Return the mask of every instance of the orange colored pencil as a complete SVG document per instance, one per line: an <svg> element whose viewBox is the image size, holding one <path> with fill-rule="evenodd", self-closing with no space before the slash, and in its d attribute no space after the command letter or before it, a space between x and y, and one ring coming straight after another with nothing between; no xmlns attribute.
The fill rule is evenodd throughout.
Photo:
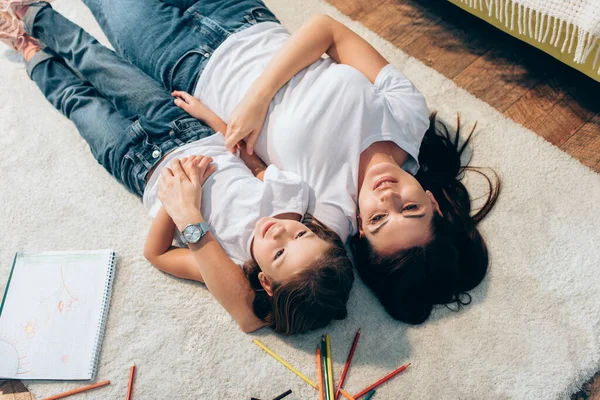
<svg viewBox="0 0 600 400"><path fill-rule="evenodd" d="M344 382L351 362L359 339L360 337L360 327L357 331L347 359L346 363L342 372L340 380L338 384L338 389L335 396L335 400L338 400L340 395L340 388L343 387Z"/></svg>
<svg viewBox="0 0 600 400"><path fill-rule="evenodd" d="M105 380L94 384L82 387L48 397L42 400L54 400L66 397L75 394L79 393L100 387L110 384L110 380Z"/></svg>
<svg viewBox="0 0 600 400"><path fill-rule="evenodd" d="M345 391L343 389L339 388L339 393L340 393L348 400L355 400L357 399Z"/></svg>
<svg viewBox="0 0 600 400"><path fill-rule="evenodd" d="M135 370L135 362L130 369L130 375L129 379L127 395L126 400L130 400L132 395L133 382L134 378Z"/></svg>
<svg viewBox="0 0 600 400"><path fill-rule="evenodd" d="M357 399L361 397L373 389L384 383L396 375L403 371L409 366L412 364L410 363L407 364L402 366L392 372L381 379L370 386L364 389L360 392L352 397L356 398Z"/></svg>
<svg viewBox="0 0 600 400"><path fill-rule="evenodd" d="M324 400L324 385L322 367L322 361L320 348L317 344L316 351L316 355L317 369L319 386L320 400Z"/></svg>

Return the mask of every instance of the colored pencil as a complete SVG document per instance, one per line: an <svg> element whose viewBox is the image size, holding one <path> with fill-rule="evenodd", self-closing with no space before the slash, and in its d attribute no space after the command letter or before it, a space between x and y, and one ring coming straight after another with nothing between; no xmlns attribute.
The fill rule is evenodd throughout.
<svg viewBox="0 0 600 400"><path fill-rule="evenodd" d="M257 339L254 339L253 342L278 361L291 371L294 373L314 388L317 389L317 385L311 380L303 374L297 370L279 356L269 349Z"/></svg>
<svg viewBox="0 0 600 400"><path fill-rule="evenodd" d="M324 384L325 400L334 400L330 398L328 372L328 366L327 351L325 335L322 335L321 344L322 363L322 367L324 379Z"/></svg>
<svg viewBox="0 0 600 400"><path fill-rule="evenodd" d="M352 345L345 365L341 375L340 380L338 384L338 389L336 393L335 400L339 399L340 392L340 388L343 387L344 381L354 354L358 341L360 337L360 327L357 331Z"/></svg>
<svg viewBox="0 0 600 400"><path fill-rule="evenodd" d="M82 387L65 392L45 398L45 399L42 400L54 400L66 397L75 394L79 393L100 387L110 384L110 380L106 380L94 384Z"/></svg>
<svg viewBox="0 0 600 400"><path fill-rule="evenodd" d="M339 391L340 395L341 394L349 400L357 400L354 397L347 392L342 389L338 387Z"/></svg>
<svg viewBox="0 0 600 400"><path fill-rule="evenodd" d="M133 384L134 377L135 371L135 362L130 369L130 375L129 379L127 395L126 400L130 400L131 399Z"/></svg>
<svg viewBox="0 0 600 400"><path fill-rule="evenodd" d="M367 394L364 400L368 400L372 398L371 397L375 394L376 390L374 389L367 393Z"/></svg>
<svg viewBox="0 0 600 400"><path fill-rule="evenodd" d="M402 366L392 372L376 382L370 386L364 389L360 392L353 396L357 399L361 397L368 392L373 389L384 383L396 375L403 371L409 366L412 364L410 363L407 364Z"/></svg>
<svg viewBox="0 0 600 400"><path fill-rule="evenodd" d="M333 377L332 364L331 347L330 338L329 334L326 334L327 358L328 376L329 380L328 384L329 394L331 400L334 400L334 381Z"/></svg>
<svg viewBox="0 0 600 400"><path fill-rule="evenodd" d="M280 400L286 397L293 392L292 391L291 389L290 389L285 392L279 395L272 400Z"/></svg>
<svg viewBox="0 0 600 400"><path fill-rule="evenodd" d="M324 400L325 399L324 394L324 383L322 367L322 360L320 348L317 344L316 351L317 373L318 374L319 386L320 400Z"/></svg>

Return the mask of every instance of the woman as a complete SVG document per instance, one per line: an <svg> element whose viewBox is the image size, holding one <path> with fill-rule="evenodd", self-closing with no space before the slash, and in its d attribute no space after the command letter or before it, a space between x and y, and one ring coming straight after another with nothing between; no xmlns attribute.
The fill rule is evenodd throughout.
<svg viewBox="0 0 600 400"><path fill-rule="evenodd" d="M436 303L463 303L462 294L476 286L484 278L488 263L486 245L475 226L494 205L500 186L490 183L490 194L484 207L471 218L468 192L456 177L464 170L459 160L463 149L445 133L438 132L423 97L409 81L364 40L343 25L326 16L313 17L291 37L262 2L256 0L158 1L139 3L135 0L103 1L85 0L116 50L168 88L191 92L229 124L226 143L230 148L244 138L251 154L254 150L267 163L299 174L312 188L317 201L316 216L344 239L352 235L358 270L393 317L411 323L423 323ZM320 59L325 52L331 59Z"/></svg>

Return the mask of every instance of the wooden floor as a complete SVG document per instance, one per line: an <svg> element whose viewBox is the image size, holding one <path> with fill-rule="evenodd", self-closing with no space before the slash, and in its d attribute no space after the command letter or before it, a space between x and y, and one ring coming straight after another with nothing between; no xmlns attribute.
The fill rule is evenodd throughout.
<svg viewBox="0 0 600 400"><path fill-rule="evenodd" d="M600 84L540 51L502 32L444 0L327 0L342 12L394 44L403 51L425 63L507 116L535 132L595 171L600 173ZM0 400L34 400L20 382L0 382ZM600 373L595 379L586 384L579 393L573 394L572 400L600 400Z"/></svg>
<svg viewBox="0 0 600 400"><path fill-rule="evenodd" d="M409 55L416 58L452 80L458 85L489 104L508 117L532 130L595 171L600 173L600 83L571 68L533 47L512 37L444 0L326 0L345 14L381 36ZM579 391L571 396L573 400L600 400L600 372Z"/></svg>

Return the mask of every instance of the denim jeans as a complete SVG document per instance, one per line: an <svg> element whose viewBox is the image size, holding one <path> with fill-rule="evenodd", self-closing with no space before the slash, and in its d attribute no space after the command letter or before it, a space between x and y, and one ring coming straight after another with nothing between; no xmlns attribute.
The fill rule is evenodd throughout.
<svg viewBox="0 0 600 400"><path fill-rule="evenodd" d="M143 193L147 173L166 153L177 147L213 134L213 130L174 105L172 96L161 85L139 69L99 43L82 29L54 11L47 3L36 3L29 8L24 17L25 30L39 40L44 48L28 62L28 72L50 103L73 121L82 136L89 145L93 155L101 165L129 190L141 197Z"/></svg>
<svg viewBox="0 0 600 400"><path fill-rule="evenodd" d="M89 0L82 0L89 8L118 54L123 57L162 84L168 90L182 90L192 93L202 70L217 47L232 34L258 23L268 21L280 22L261 0Z"/></svg>

